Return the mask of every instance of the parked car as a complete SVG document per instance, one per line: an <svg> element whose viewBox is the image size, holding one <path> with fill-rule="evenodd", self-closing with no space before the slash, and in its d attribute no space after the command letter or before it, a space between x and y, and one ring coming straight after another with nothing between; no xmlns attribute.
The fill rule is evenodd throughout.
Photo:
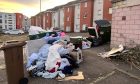
<svg viewBox="0 0 140 84"><path fill-rule="evenodd" d="M7 34L24 34L24 31L22 30L8 30L3 33Z"/></svg>

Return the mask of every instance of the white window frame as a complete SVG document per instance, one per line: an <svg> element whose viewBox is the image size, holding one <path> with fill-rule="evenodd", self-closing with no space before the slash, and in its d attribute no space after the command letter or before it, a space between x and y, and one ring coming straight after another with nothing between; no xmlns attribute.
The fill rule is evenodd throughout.
<svg viewBox="0 0 140 84"><path fill-rule="evenodd" d="M87 4L89 3L85 2L84 5L84 7L87 7Z"/></svg>
<svg viewBox="0 0 140 84"><path fill-rule="evenodd" d="M67 9L68 13L70 10L68 7Z"/></svg>
<svg viewBox="0 0 140 84"><path fill-rule="evenodd" d="M67 17L67 21L69 21L69 19L71 18Z"/></svg>
<svg viewBox="0 0 140 84"><path fill-rule="evenodd" d="M112 10L114 9L110 8L109 9L109 14L112 14Z"/></svg>
<svg viewBox="0 0 140 84"><path fill-rule="evenodd" d="M102 15L102 10L98 10L98 15Z"/></svg>

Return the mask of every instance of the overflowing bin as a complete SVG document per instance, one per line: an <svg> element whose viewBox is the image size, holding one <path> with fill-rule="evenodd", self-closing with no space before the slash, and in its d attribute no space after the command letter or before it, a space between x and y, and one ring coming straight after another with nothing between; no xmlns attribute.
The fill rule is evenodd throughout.
<svg viewBox="0 0 140 84"><path fill-rule="evenodd" d="M92 46L97 46L104 43L109 42L111 37L111 25L109 21L105 20L97 20L95 21L96 25L95 27L88 27L88 31L90 35L91 36L87 38L88 40L92 42Z"/></svg>

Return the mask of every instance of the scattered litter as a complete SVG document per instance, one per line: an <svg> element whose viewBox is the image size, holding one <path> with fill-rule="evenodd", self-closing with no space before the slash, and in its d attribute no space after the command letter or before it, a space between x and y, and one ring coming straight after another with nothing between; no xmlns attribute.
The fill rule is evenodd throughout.
<svg viewBox="0 0 140 84"><path fill-rule="evenodd" d="M63 79L58 80L58 81L62 81L75 80L84 80L83 72L79 71L77 76L72 76L66 77Z"/></svg>
<svg viewBox="0 0 140 84"><path fill-rule="evenodd" d="M107 52L99 53L98 56L100 56L104 58L106 58L110 57L111 59L115 59L113 58L124 61L131 64L132 66L139 70L140 70L140 45L136 45L138 46L132 48L128 48L124 49L123 45L119 45L119 47L117 48L113 48L111 51Z"/></svg>
<svg viewBox="0 0 140 84"><path fill-rule="evenodd" d="M92 42L88 41L82 41L82 49L86 49L91 48Z"/></svg>
<svg viewBox="0 0 140 84"><path fill-rule="evenodd" d="M137 47L126 49L128 50L125 50L121 53L118 54L117 57L120 61L121 60L125 61L129 63L134 67L139 70L140 70L140 46L135 46Z"/></svg>
<svg viewBox="0 0 140 84"><path fill-rule="evenodd" d="M119 53L123 51L124 49L123 45L119 45L119 47L118 48L114 48L110 51L108 52L99 53L98 56L100 56L104 58L111 57L112 56L116 56L116 53Z"/></svg>

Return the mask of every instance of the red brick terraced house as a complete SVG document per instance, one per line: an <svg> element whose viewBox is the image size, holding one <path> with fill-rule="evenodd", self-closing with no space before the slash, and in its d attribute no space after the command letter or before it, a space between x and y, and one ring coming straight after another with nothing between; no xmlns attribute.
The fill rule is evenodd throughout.
<svg viewBox="0 0 140 84"><path fill-rule="evenodd" d="M48 11L50 10L47 11L44 13L45 17L45 29L47 29L47 30L51 28L52 26L52 11Z"/></svg>
<svg viewBox="0 0 140 84"><path fill-rule="evenodd" d="M43 27L43 12L42 12L36 15L36 26L44 28Z"/></svg>
<svg viewBox="0 0 140 84"><path fill-rule="evenodd" d="M81 31L85 31L86 29L86 27L92 26L93 18L92 20L93 14L93 0L81 0L80 5L80 25Z"/></svg>
<svg viewBox="0 0 140 84"><path fill-rule="evenodd" d="M64 6L64 31L69 32L73 32L74 30L74 7L73 3L75 2L70 2Z"/></svg>
<svg viewBox="0 0 140 84"><path fill-rule="evenodd" d="M52 27L59 27L63 30L67 32L78 32L85 31L86 29L86 27L93 26L95 26L94 23L95 20L105 19L111 21L112 16L110 10L111 8L112 10L112 5L110 1L111 0L74 0L76 1L72 1L64 5L54 7L54 8L44 11L42 15L42 13L40 13L35 16L36 18L36 22L36 26L39 26L45 29L48 29ZM35 21L31 21L34 22L35 22Z"/></svg>
<svg viewBox="0 0 140 84"><path fill-rule="evenodd" d="M15 13L16 15L16 29L22 29L23 25L22 26L23 18L23 14L19 13Z"/></svg>
<svg viewBox="0 0 140 84"><path fill-rule="evenodd" d="M33 16L30 18L31 22L31 26L36 26L36 18L37 17Z"/></svg>

